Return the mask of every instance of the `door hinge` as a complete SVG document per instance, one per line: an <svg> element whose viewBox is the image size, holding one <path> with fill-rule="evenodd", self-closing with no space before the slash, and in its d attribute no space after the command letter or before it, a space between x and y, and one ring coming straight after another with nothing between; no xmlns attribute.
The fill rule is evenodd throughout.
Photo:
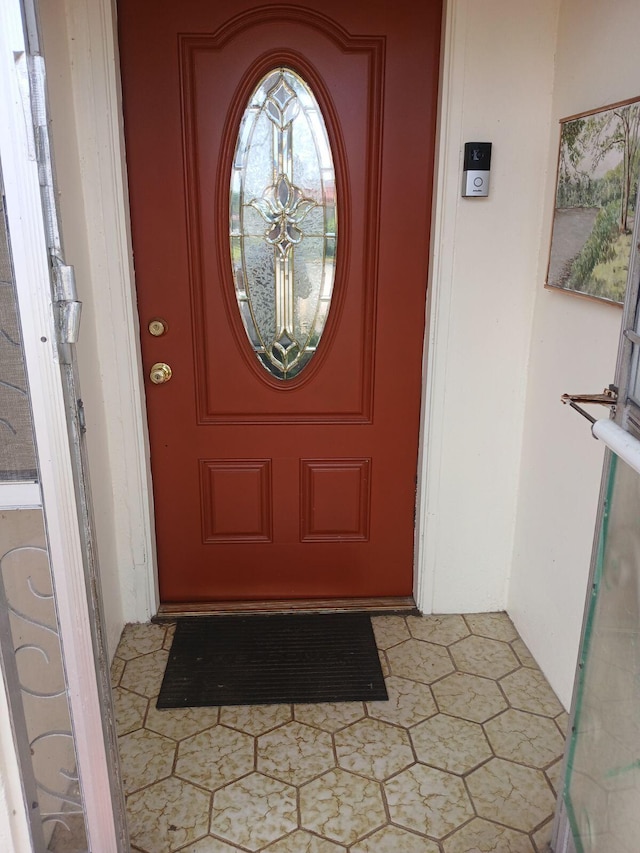
<svg viewBox="0 0 640 853"><path fill-rule="evenodd" d="M592 404L602 405L610 407L612 413L615 413L615 408L618 401L618 389L615 385L611 384L600 394L563 394L561 397L561 403L567 404L592 423L596 423L596 419L582 408L581 404L585 405Z"/></svg>
<svg viewBox="0 0 640 853"><path fill-rule="evenodd" d="M81 317L82 303L78 300L75 279L75 274L73 266L62 263L59 257L54 256L53 263L55 278L55 301L57 341L61 344L74 344L78 341Z"/></svg>
<svg viewBox="0 0 640 853"><path fill-rule="evenodd" d="M43 191L44 218L53 274L53 296L56 339L59 346L59 356L62 363L70 363L71 355L65 345L74 344L78 342L82 305L77 296L74 267L64 262L59 231L50 141L48 126L46 87L46 70L43 55L35 54L29 57L30 87L30 103L34 132L36 158L39 166L40 183Z"/></svg>

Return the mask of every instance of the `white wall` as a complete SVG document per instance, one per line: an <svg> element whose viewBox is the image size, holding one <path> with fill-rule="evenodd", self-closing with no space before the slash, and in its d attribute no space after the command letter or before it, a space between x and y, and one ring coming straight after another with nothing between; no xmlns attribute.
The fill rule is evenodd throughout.
<svg viewBox="0 0 640 853"><path fill-rule="evenodd" d="M423 461L428 498L421 508L425 525L422 547L432 587L425 586L420 603L425 612L459 612L504 609L507 599L507 585L513 546L529 340L534 300L539 283L536 277L543 211L558 0L540 0L534 4L514 3L509 0L451 0L445 42L443 119L433 251L434 257L431 304L427 433ZM461 157L464 141L493 141L490 197L485 200L460 198Z"/></svg>
<svg viewBox="0 0 640 853"><path fill-rule="evenodd" d="M603 448L591 438L588 423L558 402L562 392L600 392L613 380L621 313L620 309L540 287L545 277L554 198L555 170L560 118L640 95L640 73L637 62L637 34L640 30L640 6L636 0L619 0L605 5L597 0L562 0L558 31L555 79L544 210L545 219L538 263L535 310L531 346L517 523L509 601L510 615L562 701L569 705L578 649L602 465Z"/></svg>

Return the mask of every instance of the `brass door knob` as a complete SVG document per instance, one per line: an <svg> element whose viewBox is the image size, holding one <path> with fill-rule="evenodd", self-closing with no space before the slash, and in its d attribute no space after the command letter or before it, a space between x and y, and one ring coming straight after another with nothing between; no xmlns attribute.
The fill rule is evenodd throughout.
<svg viewBox="0 0 640 853"><path fill-rule="evenodd" d="M157 384L162 384L168 382L172 376L172 371L169 365L165 363L155 363L151 368L149 376L152 383Z"/></svg>
<svg viewBox="0 0 640 853"><path fill-rule="evenodd" d="M148 322L148 330L151 335L155 337L161 336L167 333L168 329L168 325L165 320L158 318L154 318Z"/></svg>

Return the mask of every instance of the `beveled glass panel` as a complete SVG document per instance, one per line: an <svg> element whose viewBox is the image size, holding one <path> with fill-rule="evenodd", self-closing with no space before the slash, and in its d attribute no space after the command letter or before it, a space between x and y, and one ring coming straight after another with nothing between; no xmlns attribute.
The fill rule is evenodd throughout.
<svg viewBox="0 0 640 853"><path fill-rule="evenodd" d="M326 127L316 98L301 77L289 68L278 67L262 79L251 96L241 122L233 163L230 185L230 237L231 263L238 305L247 336L260 363L275 377L286 380L297 376L314 355L327 319L334 281L337 235L335 173Z"/></svg>

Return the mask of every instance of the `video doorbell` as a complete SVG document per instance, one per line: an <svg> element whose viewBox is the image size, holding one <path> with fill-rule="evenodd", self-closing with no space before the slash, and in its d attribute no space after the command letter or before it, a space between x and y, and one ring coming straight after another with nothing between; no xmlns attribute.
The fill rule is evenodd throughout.
<svg viewBox="0 0 640 853"><path fill-rule="evenodd" d="M465 144L464 155L462 197L468 198L473 197L487 197L489 193L489 184L492 142L469 142Z"/></svg>

